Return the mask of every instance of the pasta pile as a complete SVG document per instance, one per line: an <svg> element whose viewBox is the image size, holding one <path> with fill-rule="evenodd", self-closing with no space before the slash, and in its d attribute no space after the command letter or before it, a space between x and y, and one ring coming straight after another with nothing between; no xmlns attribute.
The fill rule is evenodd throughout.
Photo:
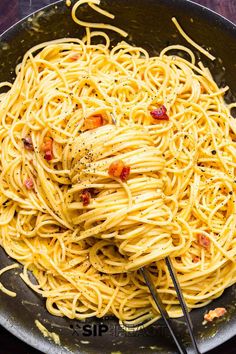
<svg viewBox="0 0 236 354"><path fill-rule="evenodd" d="M84 40L73 38L61 39L41 44L29 50L16 70L17 75L13 84L2 83L8 90L0 95L0 242L7 254L25 266L21 278L35 291L45 297L48 311L53 315L81 319L96 316L114 315L125 324L133 324L137 328L142 323L150 324L160 316L138 269L146 265L171 318L182 316L173 285L164 261L165 256L170 256L176 272L189 310L206 305L236 281L236 124L229 111L236 104L226 105L224 95L228 88L219 88L203 63L196 64L194 55L190 49L181 45L166 47L157 57L151 57L144 49L121 42L111 49L109 37L104 32L87 30ZM111 165L118 162L126 167L127 175L123 179L111 171ZM188 60L173 54L172 50L182 51L189 56ZM102 36L105 44L92 44L95 36ZM32 271L38 284L30 279L28 270Z"/></svg>

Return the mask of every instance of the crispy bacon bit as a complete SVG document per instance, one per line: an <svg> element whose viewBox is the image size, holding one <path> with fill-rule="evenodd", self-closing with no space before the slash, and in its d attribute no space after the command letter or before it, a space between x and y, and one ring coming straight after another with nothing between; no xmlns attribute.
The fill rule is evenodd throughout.
<svg viewBox="0 0 236 354"><path fill-rule="evenodd" d="M201 94L202 93L206 92L205 91L205 87L202 85L200 85Z"/></svg>
<svg viewBox="0 0 236 354"><path fill-rule="evenodd" d="M83 189L81 196L81 200L83 204L83 206L85 206L89 205L91 197L91 195L89 191L85 189L84 191Z"/></svg>
<svg viewBox="0 0 236 354"><path fill-rule="evenodd" d="M29 190L30 190L34 187L34 183L32 179L33 178L27 178L24 183L25 187Z"/></svg>
<svg viewBox="0 0 236 354"><path fill-rule="evenodd" d="M200 259L198 256L194 256L192 261L194 262L192 263L197 263L201 260Z"/></svg>
<svg viewBox="0 0 236 354"><path fill-rule="evenodd" d="M123 169L125 165L124 166L124 162L122 160L119 160L112 162L110 166L109 167L108 172L111 177L120 177Z"/></svg>
<svg viewBox="0 0 236 354"><path fill-rule="evenodd" d="M206 249L209 249L210 247L210 243L211 243L209 238L203 234L198 234L197 236L199 245Z"/></svg>
<svg viewBox="0 0 236 354"><path fill-rule="evenodd" d="M76 61L80 58L80 54L76 53L74 55L70 56L70 60L72 61Z"/></svg>
<svg viewBox="0 0 236 354"><path fill-rule="evenodd" d="M102 126L104 123L103 118L104 117L100 114L92 116L91 116L85 119L84 124L84 130L90 130L95 129Z"/></svg>
<svg viewBox="0 0 236 354"><path fill-rule="evenodd" d="M22 139L24 146L25 149L31 151L35 150L34 149L31 137L27 137Z"/></svg>
<svg viewBox="0 0 236 354"><path fill-rule="evenodd" d="M45 154L44 156L45 160L49 161L53 159L53 139L48 137L45 137L44 140L44 142L41 149Z"/></svg>
<svg viewBox="0 0 236 354"><path fill-rule="evenodd" d="M123 181L123 182L127 180L129 176L130 172L130 166L125 166L122 170L120 177L121 181Z"/></svg>
<svg viewBox="0 0 236 354"><path fill-rule="evenodd" d="M130 173L130 166L125 165L123 161L122 160L118 160L116 161L115 161L109 166L108 173L111 177L119 177L123 182L127 180Z"/></svg>
<svg viewBox="0 0 236 354"><path fill-rule="evenodd" d="M209 322L211 322L216 318L217 318L221 317L227 313L227 310L224 308L217 308L213 310L211 310L206 314L204 315L204 319Z"/></svg>
<svg viewBox="0 0 236 354"><path fill-rule="evenodd" d="M87 188L86 190L90 193L91 197L95 197L99 192L100 191L94 188Z"/></svg>
<svg viewBox="0 0 236 354"><path fill-rule="evenodd" d="M163 105L158 108L150 112L151 116L155 119L160 120L169 120L169 116L166 114L167 110L165 106Z"/></svg>

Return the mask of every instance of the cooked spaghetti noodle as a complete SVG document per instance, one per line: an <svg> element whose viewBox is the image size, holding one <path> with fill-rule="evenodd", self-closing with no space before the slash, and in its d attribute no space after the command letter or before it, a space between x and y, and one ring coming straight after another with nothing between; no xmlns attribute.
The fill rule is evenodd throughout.
<svg viewBox="0 0 236 354"><path fill-rule="evenodd" d="M145 265L150 271L158 291L171 317L182 316L174 289L164 261L165 256L171 257L189 310L204 306L217 297L236 280L236 216L236 125L229 108L224 101L225 88L219 88L203 64L196 65L194 54L189 48L178 45L165 48L159 56L151 57L144 49L121 42L111 49L109 37L102 31L91 32L88 28L84 40L69 38L43 43L29 50L16 70L17 76L13 84L2 83L11 89L0 95L0 173L0 241L7 254L25 266L21 278L35 291L45 297L48 311L54 315L80 319L111 314L138 327L140 323L150 324L160 316L138 269ZM121 178L110 166L126 167L126 178ZM187 52L189 60L171 53L173 49ZM94 36L102 36L106 44L93 44ZM32 271L38 284L30 280L28 270ZM74 17L78 6L86 1L79 1L72 12ZM105 27L85 23L87 27ZM95 0L91 4L100 4Z"/></svg>

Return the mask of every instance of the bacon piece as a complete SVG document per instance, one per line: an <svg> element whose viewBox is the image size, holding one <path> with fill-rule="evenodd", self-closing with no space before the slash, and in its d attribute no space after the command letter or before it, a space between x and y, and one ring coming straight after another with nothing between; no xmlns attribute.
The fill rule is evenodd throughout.
<svg viewBox="0 0 236 354"><path fill-rule="evenodd" d="M115 161L109 166L108 173L111 177L115 177L120 178L123 182L127 180L130 173L130 166L123 164L125 163L121 160L116 160L118 161Z"/></svg>
<svg viewBox="0 0 236 354"><path fill-rule="evenodd" d="M192 263L197 263L201 260L200 259L198 256L194 256L192 261L194 262Z"/></svg>
<svg viewBox="0 0 236 354"><path fill-rule="evenodd" d="M95 129L102 126L104 123L103 118L104 117L100 114L92 116L91 116L85 119L84 124L84 130L90 130Z"/></svg>
<svg viewBox="0 0 236 354"><path fill-rule="evenodd" d="M112 162L110 166L109 167L108 172L111 177L120 177L123 169L125 165L124 166L124 162L122 160L119 160Z"/></svg>
<svg viewBox="0 0 236 354"><path fill-rule="evenodd" d="M71 56L70 57L71 62L72 61L76 61L80 58L80 54L76 53L74 54Z"/></svg>
<svg viewBox="0 0 236 354"><path fill-rule="evenodd" d="M159 120L169 120L169 116L166 114L167 110L165 106L163 105L158 108L150 112L151 115L154 119Z"/></svg>
<svg viewBox="0 0 236 354"><path fill-rule="evenodd" d="M22 139L24 146L25 149L31 151L35 150L34 149L31 137L27 137Z"/></svg>
<svg viewBox="0 0 236 354"><path fill-rule="evenodd" d="M91 195L89 191L85 189L84 191L83 189L81 196L81 200L83 204L83 206L85 206L89 205L91 199Z"/></svg>
<svg viewBox="0 0 236 354"><path fill-rule="evenodd" d="M49 161L53 159L53 139L49 137L45 137L44 140L44 142L41 149L45 154L44 156L45 160Z"/></svg>
<svg viewBox="0 0 236 354"><path fill-rule="evenodd" d="M25 187L29 190L33 189L34 185L34 183L32 179L33 178L27 178L24 183Z"/></svg>
<svg viewBox="0 0 236 354"><path fill-rule="evenodd" d="M205 87L202 85L200 85L201 94L202 93L206 92L205 91Z"/></svg>
<svg viewBox="0 0 236 354"><path fill-rule="evenodd" d="M206 314L204 315L204 319L209 322L211 322L216 318L217 318L221 317L227 313L227 310L224 308L217 308L213 310L211 310Z"/></svg>
<svg viewBox="0 0 236 354"><path fill-rule="evenodd" d="M87 188L86 190L90 193L91 197L95 197L99 192L99 190L97 190L94 188Z"/></svg>
<svg viewBox="0 0 236 354"><path fill-rule="evenodd" d="M211 243L209 238L203 234L198 234L197 236L199 245L206 249L209 249L210 247L210 243Z"/></svg>
<svg viewBox="0 0 236 354"><path fill-rule="evenodd" d="M121 181L123 181L123 182L127 180L129 176L130 172L130 166L124 166L124 168L122 170L120 177Z"/></svg>

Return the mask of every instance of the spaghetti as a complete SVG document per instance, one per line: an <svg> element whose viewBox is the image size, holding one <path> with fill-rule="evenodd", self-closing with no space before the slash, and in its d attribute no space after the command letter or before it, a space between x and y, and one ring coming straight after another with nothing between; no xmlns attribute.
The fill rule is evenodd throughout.
<svg viewBox="0 0 236 354"><path fill-rule="evenodd" d="M225 289L236 282L236 216L236 135L235 122L230 113L230 107L223 101L227 88L219 88L203 64L196 65L193 52L184 46L171 46L164 49L159 56L151 57L144 49L121 42L111 49L109 37L102 31L90 32L89 28L109 28L103 25L88 24L77 20L78 24L87 25L86 37L82 40L74 38L61 39L37 45L26 53L21 64L16 69L17 76L13 84L3 83L9 90L0 95L0 205L0 241L7 254L25 266L21 278L35 291L45 297L48 311L53 315L81 319L112 314L122 321L122 327L131 322L137 329L141 323L151 324L160 316L138 269L146 265L171 318L181 316L181 312L173 285L163 258L170 255L189 310L205 305L222 294ZM190 60L171 54L172 49L187 52ZM95 36L104 37L105 44L92 44ZM71 12L76 21L76 9L86 1L79 1ZM32 271L37 281L37 285L30 280L28 270ZM92 8L97 10L98 1L92 0Z"/></svg>

